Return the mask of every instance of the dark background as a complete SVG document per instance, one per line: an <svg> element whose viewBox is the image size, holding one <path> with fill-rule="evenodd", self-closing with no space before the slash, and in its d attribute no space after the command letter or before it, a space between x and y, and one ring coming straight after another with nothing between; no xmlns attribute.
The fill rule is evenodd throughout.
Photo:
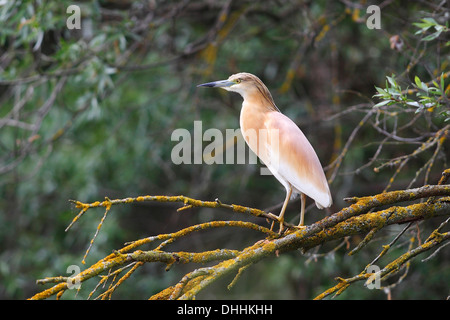
<svg viewBox="0 0 450 320"><path fill-rule="evenodd" d="M75 199L83 202L148 195L183 195L202 200L215 200L265 209L275 206L284 200L284 190L274 177L258 175L260 165L222 164L172 164L170 151L178 143L170 140L173 129L184 128L192 132L194 121L201 120L203 129L216 128L223 132L239 127L240 96L217 89L196 88L196 84L225 79L233 73L244 71L258 75L270 90L279 109L295 121L311 141L330 179L334 205L329 211L312 208L306 213L306 225L344 207L343 197L377 194L386 189L392 190L437 183L443 170L447 168L448 142L444 141L440 149L432 148L413 157L395 174L399 167L391 160L411 153L447 123L443 114L449 104L421 112L415 122L415 112L394 106L391 113L374 114L355 132L339 168L332 163L343 151L353 131L378 101L375 86L386 88L386 77L395 74L403 89L413 88L415 75L427 83L448 70L449 61L447 32L428 42L413 23L432 17L441 25L448 23L449 5L444 1L265 1L8 1L0 10L0 299L24 299L43 289L35 284L36 279L66 274L67 266L76 265L83 269L81 260L103 214L103 209L91 209L66 234L65 229L78 211L68 200ZM339 242L312 250L305 255L295 252L264 260L245 271L232 290L225 289L233 278L221 279L197 298L248 299L310 299L335 284L335 276L346 277L358 274L405 226L392 226L378 235L367 248L351 258L346 253L363 238L354 237L338 250L330 252ZM112 207L87 259L91 264L130 241L216 219L247 219L267 225L263 222L222 210L196 209L177 212L181 204L145 203ZM393 299L445 299L449 293L449 249L444 249L434 258L422 263L423 256L411 263L406 278L390 291ZM113 296L117 299L144 299L178 281L195 266L175 266L167 273L163 264L148 264L132 276ZM259 240L260 234L225 228L196 234L172 246L168 250L200 251L221 248L242 248ZM425 239L443 220L434 219L414 226L391 250L391 259L407 250L410 238ZM369 290L356 283L339 298L348 299L385 299L388 295L383 290ZM403 129L398 136L417 139L413 142L390 139L373 163L372 159L385 135L374 127L377 121L385 121L386 131L392 132L394 125ZM67 6L80 5L82 19L80 30L66 28ZM372 3L381 8L381 29L368 29L366 9ZM298 200L290 202L287 217L297 224L300 205ZM76 297L74 292L65 293L64 298L86 298L90 290L85 284ZM391 48L392 37L397 35L402 43L400 49ZM382 166L378 173L373 169Z"/></svg>

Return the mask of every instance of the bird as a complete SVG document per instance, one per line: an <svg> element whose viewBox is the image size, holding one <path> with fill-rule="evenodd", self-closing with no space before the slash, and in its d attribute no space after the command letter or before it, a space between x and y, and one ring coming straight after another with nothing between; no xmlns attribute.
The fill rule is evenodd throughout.
<svg viewBox="0 0 450 320"><path fill-rule="evenodd" d="M313 147L298 126L288 117L281 112L276 105L268 88L257 76L246 72L242 72L231 75L228 79L200 84L196 87L209 87L220 88L233 92L239 93L243 99L242 107L240 113L240 129L245 141L249 147L267 167L273 175L286 189L286 196L278 216L271 214L280 224L279 234L284 232L284 216L289 200L296 195L300 195L301 200L300 221L297 227L299 229L305 228L304 219L306 196L312 198L319 209L327 208L331 206L333 202L329 186L320 161Z"/></svg>

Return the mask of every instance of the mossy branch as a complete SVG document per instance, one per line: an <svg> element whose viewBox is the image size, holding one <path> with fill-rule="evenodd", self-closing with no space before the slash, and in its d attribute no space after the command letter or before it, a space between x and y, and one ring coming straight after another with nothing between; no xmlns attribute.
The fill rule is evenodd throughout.
<svg viewBox="0 0 450 320"><path fill-rule="evenodd" d="M277 255L284 252L300 249L304 252L323 243L357 234L368 234L363 242L353 254L370 241L376 232L389 225L450 215L450 185L444 185L449 175L449 170L445 170L439 185L428 185L420 188L387 192L371 196L346 199L353 204L325 218L300 230L290 227L286 233L280 235L265 227L250 222L238 221L215 221L194 225L173 233L156 235L128 243L122 248L112 253L73 277L53 277L37 280L38 284L56 283L54 286L36 294L30 299L45 299L55 295L60 298L65 291L69 289L70 281L82 283L101 274L101 280L89 297L108 279L112 279L113 284L97 298L111 298L112 293L139 268L146 263L159 262L165 264L168 271L174 264L200 264L213 263L213 266L197 268L187 274L177 283L152 296L151 299L191 299L213 282L229 274L236 275L229 287L233 285L247 268L268 256ZM193 233L208 229L229 227L255 230L262 235L261 240L241 250L219 249L201 252L171 252L165 250L168 245ZM181 196L142 196L142 197L113 200L107 199L103 202L85 203L73 201L80 212L74 219L71 225L91 208L104 207L105 213L97 229L97 234L103 221L113 205L147 201L170 202L180 202L184 204L179 210L196 207L220 208L267 219L274 220L273 215L254 208L225 204L219 201L203 201ZM434 231L423 244L406 252L385 266L381 271L381 275L385 276L398 272L401 266L418 254L439 246L450 238L449 233L442 233L440 229ZM347 279L338 278L339 283L316 298L323 298L333 293L339 294L349 287L351 283L370 278L371 274L364 271L357 276ZM138 249L144 245L154 245L154 249L145 251ZM411 204L412 200L428 200ZM403 206L398 205L407 201L409 205ZM382 256L390 247L385 246ZM127 271L125 274L119 278L120 273ZM381 206L382 210L376 211Z"/></svg>

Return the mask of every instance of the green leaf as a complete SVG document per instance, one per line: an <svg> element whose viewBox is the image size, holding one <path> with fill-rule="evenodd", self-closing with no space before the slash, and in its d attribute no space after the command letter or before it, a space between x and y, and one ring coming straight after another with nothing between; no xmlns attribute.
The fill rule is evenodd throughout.
<svg viewBox="0 0 450 320"><path fill-rule="evenodd" d="M421 20L427 23L432 26L434 25L438 25L437 21L433 18L425 18Z"/></svg>
<svg viewBox="0 0 450 320"><path fill-rule="evenodd" d="M374 96L388 96L387 92L385 92L387 91L379 87L376 87L375 85L375 89L380 93Z"/></svg>
<svg viewBox="0 0 450 320"><path fill-rule="evenodd" d="M392 101L390 100L385 100L383 101L378 103L373 106L374 108L376 107L380 107L386 105Z"/></svg>
<svg viewBox="0 0 450 320"><path fill-rule="evenodd" d="M438 31L434 33L427 36L422 39L424 41L430 41L435 39L438 38L441 33L441 31Z"/></svg>
<svg viewBox="0 0 450 320"><path fill-rule="evenodd" d="M406 104L414 107L420 108L420 104L416 101L409 101L407 102L406 103Z"/></svg>
<svg viewBox="0 0 450 320"><path fill-rule="evenodd" d="M431 27L432 26L427 23L414 23L412 24L421 29L415 34L420 33L427 30L427 29Z"/></svg>
<svg viewBox="0 0 450 320"><path fill-rule="evenodd" d="M435 95L440 95L442 94L442 90L441 92L440 88L436 87L430 87L428 90L428 92L430 92Z"/></svg>
<svg viewBox="0 0 450 320"><path fill-rule="evenodd" d="M386 77L389 82L390 83L392 87L396 88L397 86L397 84L394 77L393 76L391 77L388 76Z"/></svg>
<svg viewBox="0 0 450 320"><path fill-rule="evenodd" d="M416 84L418 88L422 88L422 83L419 77L416 75L414 79L415 80L415 84Z"/></svg>

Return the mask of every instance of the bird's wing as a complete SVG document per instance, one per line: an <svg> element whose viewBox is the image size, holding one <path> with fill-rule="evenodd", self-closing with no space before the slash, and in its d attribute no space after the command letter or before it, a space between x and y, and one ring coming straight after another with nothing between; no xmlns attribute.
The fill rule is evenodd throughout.
<svg viewBox="0 0 450 320"><path fill-rule="evenodd" d="M267 150L266 159L262 159L274 174L280 180L280 176L291 184L298 191L305 194L316 201L317 207L328 207L332 205L332 200L327 181L320 162L313 148L305 136L295 123L286 116L279 112L271 112L267 114L265 122L265 127L267 131L267 141L266 148Z"/></svg>

